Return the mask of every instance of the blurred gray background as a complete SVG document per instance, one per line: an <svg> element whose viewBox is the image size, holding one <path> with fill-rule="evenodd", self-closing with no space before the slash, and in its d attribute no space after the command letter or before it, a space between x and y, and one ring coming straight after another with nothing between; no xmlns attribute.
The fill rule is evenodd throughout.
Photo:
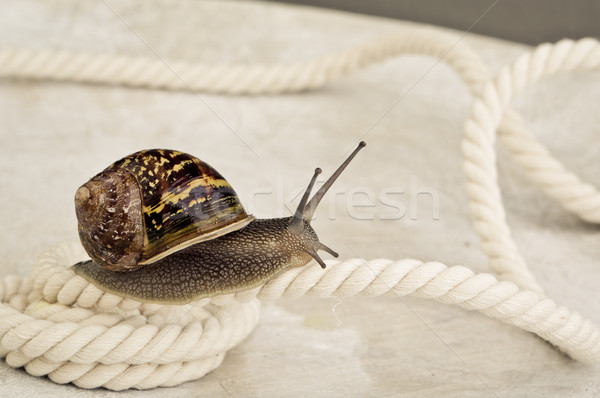
<svg viewBox="0 0 600 398"><path fill-rule="evenodd" d="M587 36L600 38L600 0L373 0L369 1L359 0L279 0L283 2L308 5L392 18L395 18L443 26L528 44L538 44L544 42L552 42L565 38L575 39Z"/></svg>

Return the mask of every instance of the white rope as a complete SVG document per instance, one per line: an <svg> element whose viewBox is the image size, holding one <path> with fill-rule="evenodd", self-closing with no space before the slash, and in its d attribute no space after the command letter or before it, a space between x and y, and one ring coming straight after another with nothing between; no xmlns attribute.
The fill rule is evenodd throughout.
<svg viewBox="0 0 600 398"><path fill-rule="evenodd" d="M577 42L562 40L553 46L545 45L539 47L533 52L522 56L509 68L502 69L497 78L485 85L481 95L475 99L471 115L466 124L463 143L464 169L467 179L467 188L476 231L482 239L482 248L490 260L490 266L502 279L514 281L520 286L539 292L543 292L520 255L512 238L507 224L497 179L494 145L497 129L510 101L524 89L542 78L562 72L597 69L600 65L600 44L595 39L583 39ZM505 124L505 139L516 158L525 166L533 179L542 184L543 188L565 207L589 221L597 222L600 214L600 196L595 188L582 182L573 174L565 172L559 162L552 158L522 127L513 111Z"/></svg>
<svg viewBox="0 0 600 398"><path fill-rule="evenodd" d="M364 260L330 261L326 270L313 265L289 270L259 288L176 307L144 304L104 292L74 274L68 267L85 256L80 246L60 246L42 256L32 274L24 280L7 275L0 285L0 353L12 367L22 367L35 376L47 375L58 384L71 382L83 388L104 387L115 390L176 385L202 376L220 365L226 352L246 337L258 322L258 300L274 300L281 297L370 295L416 296L462 306L537 334L579 361L591 363L600 361L600 330L590 321L545 297L542 289L520 255L507 224L498 184L494 146L496 133L530 177L563 206L586 221L600 222L600 195L596 189L568 171L527 131L518 115L507 107L513 96L542 78L565 72L600 68L600 43L591 39L543 45L520 57L510 68L503 69L495 80L478 56L455 38L428 28L387 38L313 61L283 66L213 66L110 55L79 54L59 51L0 50L0 77L38 79L168 89L188 89L231 94L279 93L314 89L334 79L401 53L420 53L442 59L457 71L476 98L462 145L469 198L475 226L491 268L498 276L476 274L462 266L449 267L436 262L423 263L416 260Z"/></svg>

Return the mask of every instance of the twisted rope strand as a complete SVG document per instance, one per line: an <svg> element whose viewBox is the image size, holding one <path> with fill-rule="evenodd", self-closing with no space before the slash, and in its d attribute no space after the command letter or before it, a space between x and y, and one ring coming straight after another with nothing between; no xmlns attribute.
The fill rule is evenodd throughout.
<svg viewBox="0 0 600 398"><path fill-rule="evenodd" d="M428 29L393 36L315 60L288 65L218 66L172 62L135 57L16 49L0 49L0 77L7 77L180 90L187 89L230 94L270 94L308 90L404 52L426 54L447 62L461 77L476 98L462 145L468 192L475 229L482 239L482 249L501 280L489 274L476 274L462 266L449 267L437 262L350 259L344 262L330 261L326 271L315 265L289 270L256 289L206 299L180 307L144 304L99 290L71 271L69 265L85 257L80 245L63 245L42 255L31 275L23 279L11 276L0 279L0 353L12 367L23 367L34 376L48 375L55 383L72 383L85 388L104 387L115 390L175 385L198 378L219 366L226 352L246 337L258 322L259 300L300 297L304 295L349 297L355 295L402 297L408 295L432 299L476 311L537 334L579 361L591 363L600 361L600 331L588 320L545 297L543 291L521 257L506 222L497 179L494 144L496 131L517 162L523 165L530 177L568 210L589 222L600 222L600 195L596 189L565 169L527 130L519 116L508 107L509 101L522 90L541 79L558 73L599 68L600 46L596 40L562 41L554 45L543 45L520 58L491 82L488 68L472 50L449 35Z"/></svg>
<svg viewBox="0 0 600 398"><path fill-rule="evenodd" d="M13 309L13 316L0 315L0 343L9 352L6 359L11 366L25 366L26 370L36 375L47 375L58 383L72 382L86 389L101 386L113 389L146 388L201 377L197 372L190 373L190 366L205 369L204 373L219 365L225 352L246 336L258 320L257 300L276 300L282 298L298 298L305 295L347 297L357 295L402 297L408 295L456 305L469 310L476 310L488 316L537 334L576 359L588 363L600 361L600 332L591 322L546 298L540 298L535 292L520 290L513 282L499 281L491 274L476 274L468 268L460 266L449 267L438 262L423 262L410 259L395 261L384 259L371 260L353 259L341 262L335 260L329 261L324 271L316 264L290 270L255 289L204 301L184 307L213 307L212 315L202 311L187 316L193 321L181 320L182 326L160 319L162 311L172 312L174 307L138 304L137 309L126 312L118 309L112 313L98 313L92 309L101 304L103 292L89 283L81 289L80 278L67 267L79 258L66 257L61 247L49 254L55 258L55 267L61 267L74 283L65 283L58 294L44 295L45 287L43 282L31 284L43 298L41 309L32 308L24 314ZM87 309L74 306L81 294L96 289L98 300ZM56 269L49 268L35 275L38 281L48 281ZM9 284L3 281L12 291L20 281L14 280ZM82 320L97 317L93 324L85 324ZM57 297L69 297L66 301ZM243 313L237 320L237 312Z"/></svg>
<svg viewBox="0 0 600 398"><path fill-rule="evenodd" d="M324 272L317 264L289 271L252 292L260 300L276 300L280 298L297 298L304 295L349 297L354 295L403 297L407 295L434 300L444 303L457 305L468 310L476 310L490 317L535 333L558 347L573 358L586 363L600 362L600 331L588 320L583 320L580 314L558 306L550 299L541 297L532 291L520 290L513 282L499 281L492 275L483 273L477 274L463 266L448 267L440 262L423 262L411 259L395 261L384 259L366 261L362 259L353 259L342 262L331 260ZM248 300L248 292L241 292L242 300Z"/></svg>
<svg viewBox="0 0 600 398"><path fill-rule="evenodd" d="M493 149L497 129L511 99L541 78L555 74L580 70L591 70L600 68L600 43L593 39L584 39L579 41L563 40L551 47L543 46L533 52L521 56L512 66L502 69L496 79L486 84L481 95L475 99L470 117L466 122L464 139L462 145L464 159L464 170L467 177L467 190L470 200L470 208L475 219L474 224L475 229L482 239L482 248L490 259L490 267L498 273L501 279L510 280L525 288L541 293L544 293L519 254L508 227L497 180L496 157ZM532 176L543 177L542 184L545 190L567 209L573 209L582 214L583 218L591 221L600 210L600 197L594 188L568 173L559 173L557 166L564 170L557 161L547 156L547 151L540 151L541 144L536 144L526 131L521 138L532 143L532 151L518 149L521 147L514 138L508 138L516 157L520 159ZM507 122L518 128L511 132L512 137L525 131L519 126L515 113L511 113L512 118ZM553 167L552 172L544 169L540 174L539 167L545 165Z"/></svg>

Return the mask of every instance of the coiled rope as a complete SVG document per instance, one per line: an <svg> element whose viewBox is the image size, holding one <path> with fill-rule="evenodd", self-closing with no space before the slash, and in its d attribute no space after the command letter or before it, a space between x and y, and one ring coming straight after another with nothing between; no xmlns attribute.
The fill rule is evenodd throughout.
<svg viewBox="0 0 600 398"><path fill-rule="evenodd" d="M0 50L0 77L52 80L177 90L185 89L232 94L283 93L317 88L336 78L397 55L408 53L424 54L444 60L460 75L475 97L472 113L466 124L462 146L470 208L493 274L476 274L462 266L449 267L436 262L349 259L345 261L329 261L326 271L313 264L287 271L259 288L175 307L141 303L101 291L72 272L68 266L86 257L79 245L61 245L42 255L31 275L23 279L7 275L0 282L0 353L12 367L24 367L31 375L47 376L56 383L71 383L86 388L104 387L115 390L171 386L198 378L219 366L227 351L246 337L258 322L260 300L274 300L281 297L369 295L415 296L461 306L537 334L575 359L587 363L600 362L600 331L592 322L547 298L519 253L507 225L497 178L495 144L496 133L534 182L569 211L589 222L600 223L600 195L596 189L565 169L527 129L508 103L522 90L543 78L561 73L600 68L600 44L592 38L541 45L501 71L494 80L480 57L453 36L432 29L417 29L312 61L298 64L221 67L110 55L79 54L59 51Z"/></svg>

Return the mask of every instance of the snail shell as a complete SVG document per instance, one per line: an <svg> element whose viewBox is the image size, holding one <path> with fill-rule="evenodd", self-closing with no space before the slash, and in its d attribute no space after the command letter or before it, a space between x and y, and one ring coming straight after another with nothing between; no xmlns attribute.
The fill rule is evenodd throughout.
<svg viewBox="0 0 600 398"><path fill-rule="evenodd" d="M78 189L75 196L75 201L79 235L84 247L94 262L111 271L132 271L157 261L174 252L203 241L215 238L243 228L255 218L247 214L233 188L214 168L194 156L178 151L157 149L136 152L114 163Z"/></svg>

